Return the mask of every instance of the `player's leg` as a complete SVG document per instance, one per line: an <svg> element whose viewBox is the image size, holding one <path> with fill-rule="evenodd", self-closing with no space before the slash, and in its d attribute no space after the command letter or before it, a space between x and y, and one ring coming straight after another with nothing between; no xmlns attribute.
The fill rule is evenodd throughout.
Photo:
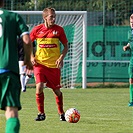
<svg viewBox="0 0 133 133"><path fill-rule="evenodd" d="M133 106L133 69L130 65L128 70L129 74L129 85L130 83L129 90L130 100L128 105L131 106Z"/></svg>
<svg viewBox="0 0 133 133"><path fill-rule="evenodd" d="M17 133L19 132L20 124L18 117L18 110L22 109L21 108L20 99L21 86L20 82L19 75L9 72L5 73L0 75L1 94L0 92L0 108L3 110L5 110L6 122L6 133Z"/></svg>
<svg viewBox="0 0 133 133"><path fill-rule="evenodd" d="M58 109L58 114L64 114L63 105L63 95L61 91L59 90L61 89L53 89L54 94L56 102Z"/></svg>
<svg viewBox="0 0 133 133"><path fill-rule="evenodd" d="M25 78L26 78L25 74L20 74L20 78L21 84L22 92L25 92L26 91Z"/></svg>
<svg viewBox="0 0 133 133"><path fill-rule="evenodd" d="M26 77L25 73L24 69L25 71L25 66L23 66L24 62L25 61L19 61L19 70L20 76L21 88L24 93L26 90L26 86L25 81Z"/></svg>
<svg viewBox="0 0 133 133"><path fill-rule="evenodd" d="M65 121L64 113L63 106L63 95L61 91L60 90L61 86L60 85L60 69L54 68L47 68L47 84L46 85L51 88L52 88L52 89L54 93L55 99L57 105L58 111L59 116L60 114L60 120Z"/></svg>
<svg viewBox="0 0 133 133"><path fill-rule="evenodd" d="M27 85L27 84L31 78L33 76L31 75L26 75L25 81L25 85Z"/></svg>
<svg viewBox="0 0 133 133"><path fill-rule="evenodd" d="M39 66L34 66L34 73L36 84L36 101L38 110L38 114L36 119L34 120L38 121L42 121L45 120L46 116L45 117L44 104L44 91L43 93L45 79L44 78L43 71L44 73L43 66L37 65Z"/></svg>
<svg viewBox="0 0 133 133"><path fill-rule="evenodd" d="M59 116L60 114L60 120L63 121L67 121L65 119L63 105L63 93L59 90L61 89L53 89L54 94L55 96L55 100L57 105L58 111Z"/></svg>
<svg viewBox="0 0 133 133"><path fill-rule="evenodd" d="M129 89L130 99L129 106L133 106L133 79L131 77L129 80L130 85Z"/></svg>
<svg viewBox="0 0 133 133"><path fill-rule="evenodd" d="M20 122L18 118L18 108L12 107L6 107L5 115L6 117L6 133L19 133L20 126Z"/></svg>
<svg viewBox="0 0 133 133"><path fill-rule="evenodd" d="M39 113L44 114L44 94L43 89L44 85L43 84L45 83L40 83L36 84L36 101Z"/></svg>
<svg viewBox="0 0 133 133"><path fill-rule="evenodd" d="M38 111L39 112L37 116L38 117L34 119L37 121L41 121L45 120L46 116L45 117L44 106L44 97L43 88L44 84L43 86L44 83L39 83L37 84L36 85L36 100Z"/></svg>

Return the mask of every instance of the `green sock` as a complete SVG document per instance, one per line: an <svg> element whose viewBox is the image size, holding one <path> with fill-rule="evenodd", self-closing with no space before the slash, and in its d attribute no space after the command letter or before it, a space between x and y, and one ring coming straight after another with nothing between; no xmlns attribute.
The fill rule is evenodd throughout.
<svg viewBox="0 0 133 133"><path fill-rule="evenodd" d="M19 119L15 117L13 118L9 118L6 122L6 133L19 133L20 125Z"/></svg>
<svg viewBox="0 0 133 133"><path fill-rule="evenodd" d="M133 84L131 84L130 87L130 102L133 102Z"/></svg>

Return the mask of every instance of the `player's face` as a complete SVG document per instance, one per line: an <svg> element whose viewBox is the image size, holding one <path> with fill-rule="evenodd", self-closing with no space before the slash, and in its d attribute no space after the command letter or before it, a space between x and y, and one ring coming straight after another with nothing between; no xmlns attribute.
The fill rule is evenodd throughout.
<svg viewBox="0 0 133 133"><path fill-rule="evenodd" d="M55 12L51 11L49 11L47 17L46 15L45 20L47 23L48 27L49 27L53 26L55 22L56 16Z"/></svg>
<svg viewBox="0 0 133 133"><path fill-rule="evenodd" d="M133 19L130 19L130 25L133 30Z"/></svg>

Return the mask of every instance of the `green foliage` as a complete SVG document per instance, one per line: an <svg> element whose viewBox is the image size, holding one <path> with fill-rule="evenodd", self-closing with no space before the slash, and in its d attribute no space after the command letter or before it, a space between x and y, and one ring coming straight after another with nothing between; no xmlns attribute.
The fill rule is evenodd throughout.
<svg viewBox="0 0 133 133"><path fill-rule="evenodd" d="M19 113L19 115L21 123L20 133L132 133L133 128L132 127L133 114L132 110L133 111L132 107L128 107L129 92L128 88L122 89L119 88L111 89L110 88L106 89L98 88L100 89L91 88L93 89L62 89L62 90L64 97L64 109L66 110L71 107L75 107L76 108L80 111L81 117L80 121L78 123L72 124L74 123L61 122L57 113L57 110L54 97L52 91L51 93L51 89L46 89L44 90L45 94L45 109L47 117L45 121L41 122L35 122L34 119L37 115L37 111L35 99L35 89L27 89L27 92L21 94L21 99L23 108ZM5 122L4 113L3 111L0 111L0 133L4 133Z"/></svg>
<svg viewBox="0 0 133 133"><path fill-rule="evenodd" d="M46 7L53 7L58 11L81 11L96 12L96 11L101 12L105 12L105 15L106 22L107 24L109 20L110 21L108 14L108 12L112 12L115 16L115 19L116 25L123 25L125 24L125 20L128 20L129 18L129 17L133 11L133 1L131 0L11 0L6 0L5 3L5 8L9 10L27 10L25 11L40 10L40 11L42 10ZM103 6L104 5L103 2L105 2L105 8ZM103 10L105 9L105 11Z"/></svg>
<svg viewBox="0 0 133 133"><path fill-rule="evenodd" d="M41 10L45 7L53 6L54 7L59 10L83 10L94 11L99 10L99 11L103 10L103 1L105 1L106 9L109 10L117 10L121 11L122 10L124 12L132 9L133 1L123 0L118 0L120 1L114 0L85 0L15 0L9 1L11 0L6 0L5 3L6 6L9 10L10 8L12 3L14 4L13 6L13 10L20 8L21 11L21 6L24 6L25 8L25 10L29 10L33 9L34 6L35 8L35 1L36 1L37 6L37 10ZM27 4L28 6L30 8L27 8Z"/></svg>

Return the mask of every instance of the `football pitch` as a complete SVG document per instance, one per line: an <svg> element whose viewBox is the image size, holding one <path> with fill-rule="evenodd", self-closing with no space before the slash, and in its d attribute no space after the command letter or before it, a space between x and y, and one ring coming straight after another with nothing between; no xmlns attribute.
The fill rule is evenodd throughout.
<svg viewBox="0 0 133 133"><path fill-rule="evenodd" d="M58 117L56 105L53 93L52 93L51 89L46 89L44 90L45 96L45 106L46 120L44 121L38 122L34 121L34 117L35 118L37 114L37 110L35 98L35 88L29 88L28 87L27 92L21 94L21 99L22 107L23 107L21 111L19 111L19 116L21 124L20 133L133 133L133 107L128 107L129 93L129 89L127 88L106 88L102 89L102 88L80 89L62 89L62 90L64 97L64 108L65 112L68 108L74 107L80 111L81 117L79 122L77 123L73 123L63 122L59 120L59 115ZM0 111L0 133L4 133L5 123L4 111Z"/></svg>

